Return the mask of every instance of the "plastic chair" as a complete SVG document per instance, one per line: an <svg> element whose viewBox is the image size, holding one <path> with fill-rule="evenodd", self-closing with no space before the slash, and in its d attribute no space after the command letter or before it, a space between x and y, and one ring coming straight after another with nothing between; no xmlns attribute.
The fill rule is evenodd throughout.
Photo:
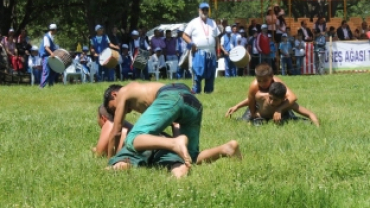
<svg viewBox="0 0 370 208"><path fill-rule="evenodd" d="M89 68L90 69L90 73L89 78L90 78L90 82L94 82L94 75L96 74L98 70L98 66L96 62L92 61L90 62L88 62L87 65Z"/></svg>
<svg viewBox="0 0 370 208"><path fill-rule="evenodd" d="M167 75L169 76L172 81L173 78L173 74L176 73L177 73L178 63L178 61L167 61L166 64L168 67L167 71Z"/></svg>
<svg viewBox="0 0 370 208"><path fill-rule="evenodd" d="M72 63L72 64L66 68L66 70L64 72L63 80L64 84L67 84L67 80L69 76L76 76L80 77L82 83L84 77L83 72L82 66L79 66L77 62L74 59ZM77 69L79 69L79 72L77 72Z"/></svg>
<svg viewBox="0 0 370 208"><path fill-rule="evenodd" d="M224 58L220 58L219 60L218 58L217 65L217 66L215 74L215 78L217 78L219 72L224 71L225 71L225 63Z"/></svg>
<svg viewBox="0 0 370 208"><path fill-rule="evenodd" d="M148 68L148 74L155 74L156 80L159 80L159 73L158 66L158 62L153 62L153 61L149 59L147 64Z"/></svg>

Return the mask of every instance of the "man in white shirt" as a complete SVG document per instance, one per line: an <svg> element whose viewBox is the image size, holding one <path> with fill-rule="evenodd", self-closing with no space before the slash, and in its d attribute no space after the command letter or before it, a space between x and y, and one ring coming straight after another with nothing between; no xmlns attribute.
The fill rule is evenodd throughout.
<svg viewBox="0 0 370 208"><path fill-rule="evenodd" d="M218 46L218 36L220 32L214 20L208 18L209 10L209 4L204 2L199 5L199 17L195 18L191 21L190 21L185 30L183 35L183 39L188 43L187 48L192 50L193 55L192 60L193 81L193 85L192 89L193 93L201 93L201 83L202 79L205 79L204 93L212 93L214 89L214 82L216 67L216 62L217 58L216 53L216 49Z"/></svg>
<svg viewBox="0 0 370 208"><path fill-rule="evenodd" d="M28 58L28 64L29 70L28 68L29 73L31 73L34 78L33 83L40 83L42 70L41 58L38 55L38 47L36 46L32 46L31 50L31 54Z"/></svg>
<svg viewBox="0 0 370 208"><path fill-rule="evenodd" d="M157 65L160 73L160 77L165 79L166 77L167 79L167 73L166 68L167 70L166 63L164 57L164 55L162 53L162 49L159 47L158 47L154 50L154 54L150 57L151 61Z"/></svg>

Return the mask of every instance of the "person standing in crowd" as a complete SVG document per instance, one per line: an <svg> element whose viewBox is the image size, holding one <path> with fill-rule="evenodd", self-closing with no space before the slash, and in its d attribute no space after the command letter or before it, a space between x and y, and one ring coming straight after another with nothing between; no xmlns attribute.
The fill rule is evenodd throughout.
<svg viewBox="0 0 370 208"><path fill-rule="evenodd" d="M185 30L183 35L183 39L188 43L187 48L192 50L193 56L192 62L193 78L193 85L192 89L193 93L201 93L201 83L202 79L205 79L205 83L204 90L205 93L212 93L214 90L214 82L216 67L216 62L217 58L216 53L216 49L219 43L218 38L220 32L214 20L208 18L210 8L208 3L203 2L199 6L199 17L193 19L187 26Z"/></svg>
<svg viewBox="0 0 370 208"><path fill-rule="evenodd" d="M285 32L282 36L282 40L279 47L281 56L281 73L283 76L288 74L288 72L292 72L292 60L291 56L293 47L292 46L287 40L287 35Z"/></svg>
<svg viewBox="0 0 370 208"><path fill-rule="evenodd" d="M34 78L33 83L40 83L41 80L42 70L41 58L38 55L38 50L39 50L37 46L32 46L31 49L31 54L28 58L28 71Z"/></svg>
<svg viewBox="0 0 370 208"><path fill-rule="evenodd" d="M275 35L276 25L275 27L276 21L277 19L275 14L274 13L273 9L270 7L269 6L266 18L266 22L268 26L268 33L274 36Z"/></svg>
<svg viewBox="0 0 370 208"><path fill-rule="evenodd" d="M131 66L132 64L132 56L130 56L128 50L129 50L129 46L127 44L123 44L122 47L122 55L121 53L122 60L121 67L122 71L121 71L123 78L123 80L127 80L129 77L129 73L132 72Z"/></svg>
<svg viewBox="0 0 370 208"><path fill-rule="evenodd" d="M315 31L319 29L322 34L325 34L326 32L326 22L324 17L323 16L319 16L317 20L314 25L314 29Z"/></svg>
<svg viewBox="0 0 370 208"><path fill-rule="evenodd" d="M304 19L302 22L301 20L301 27L298 31L298 33L302 33L303 37L303 40L306 42L312 42L313 40L313 35L312 31L308 28L307 27L307 23Z"/></svg>
<svg viewBox="0 0 370 208"><path fill-rule="evenodd" d="M178 61L178 51L176 50L177 48L177 42L176 38L172 37L172 31L170 30L166 30L166 36L164 40L166 46L165 49L166 53L165 55L166 61Z"/></svg>
<svg viewBox="0 0 370 208"><path fill-rule="evenodd" d="M343 20L340 27L337 30L337 35L340 40L349 40L353 39L353 36L351 31L348 25L346 20Z"/></svg>
<svg viewBox="0 0 370 208"><path fill-rule="evenodd" d="M251 22L251 24L248 28L248 35L250 36L254 36L252 35L256 32L253 31L257 31L257 33L261 32L261 25L256 23L256 21L254 18Z"/></svg>
<svg viewBox="0 0 370 208"><path fill-rule="evenodd" d="M266 24L263 24L261 27L262 32L258 34L257 37L256 43L256 47L260 56L260 60L259 63L266 63L270 65L271 66L270 60L269 55L270 57L270 51L269 40L267 31L268 28Z"/></svg>
<svg viewBox="0 0 370 208"><path fill-rule="evenodd" d="M46 86L46 82L48 82L50 87L51 86L52 86L56 77L58 74L52 70L50 68L48 64L48 59L50 58L54 58L54 54L53 53L57 48L56 44L54 42L54 36L56 35L57 31L57 25L52 23L49 27L49 32L47 32L44 36L39 48L39 55L42 59L42 64L43 68L42 73L42 78L40 84L40 88L44 88Z"/></svg>
<svg viewBox="0 0 370 208"><path fill-rule="evenodd" d="M139 32L135 30L134 29L131 33L132 39L130 43L129 44L129 53L133 58L134 61L139 52L139 49L146 51L149 51L151 48L146 41L145 38L143 38L139 37ZM149 80L148 68L147 66L143 69L143 73L145 80ZM140 78L141 73L141 69L133 69L134 71L134 78Z"/></svg>
<svg viewBox="0 0 370 208"><path fill-rule="evenodd" d="M275 41L279 44L281 42L281 38L282 34L286 33L287 25L285 20L283 16L284 15L281 15L277 18L276 23L276 30Z"/></svg>
<svg viewBox="0 0 370 208"><path fill-rule="evenodd" d="M87 65L90 61L91 63L91 59L87 54L89 50L90 49L86 46L83 46L82 51L83 52L75 57L76 61L82 65L84 76L84 80L82 81L86 82L86 75L88 75L90 74L90 70L88 66Z"/></svg>
<svg viewBox="0 0 370 208"><path fill-rule="evenodd" d="M103 51L109 47L116 50L119 50L119 47L111 43L110 39L109 38L105 33L104 35L104 28L100 25L96 25L95 29L96 33L96 37L95 35L90 41L91 47L90 45L90 50L91 54L93 54L95 58L95 60L98 66L98 73L97 78L98 76L98 81L103 81L106 76L108 77L108 81L114 81L114 77L115 69L109 69L102 66L99 62L99 56Z"/></svg>
<svg viewBox="0 0 370 208"><path fill-rule="evenodd" d="M296 75L301 75L301 71L303 63L303 59L305 55L305 43L302 38L303 36L302 32L297 34L297 38L295 41L294 48L296 63L295 69L294 70Z"/></svg>
<svg viewBox="0 0 370 208"><path fill-rule="evenodd" d="M326 41L325 36L322 34L320 29L317 29L315 32L314 50L315 52L315 63L318 74L322 75L325 74L324 63L325 63L325 59Z"/></svg>
<svg viewBox="0 0 370 208"><path fill-rule="evenodd" d="M276 59L276 51L277 53L276 45L272 38L272 34L268 34L270 50L270 56L269 54L271 61L271 66L273 70L274 74L277 74Z"/></svg>
<svg viewBox="0 0 370 208"><path fill-rule="evenodd" d="M230 61L229 55L230 51L235 47L234 43L236 42L232 40L234 39L234 38L232 34L232 30L230 26L228 26L225 28L225 32L226 32L221 38L220 43L220 47L223 52L224 56L225 68L225 76L228 77L232 77L236 76L236 68L233 62Z"/></svg>
<svg viewBox="0 0 370 208"><path fill-rule="evenodd" d="M257 29L252 29L253 32L248 42L248 50L251 55L251 62L250 67L249 74L253 76L255 75L255 69L256 67L259 63L260 58L259 57L259 53L256 46L256 40L258 33L257 34Z"/></svg>

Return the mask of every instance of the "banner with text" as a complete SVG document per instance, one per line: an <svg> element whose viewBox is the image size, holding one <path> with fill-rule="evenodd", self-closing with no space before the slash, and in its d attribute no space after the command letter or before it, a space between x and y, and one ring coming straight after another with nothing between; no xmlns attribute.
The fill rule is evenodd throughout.
<svg viewBox="0 0 370 208"><path fill-rule="evenodd" d="M366 70L364 69L370 70L370 41L347 41L349 42L341 41L336 41L332 43L332 67L334 71L341 70ZM325 68L329 70L329 42L327 42L326 47Z"/></svg>

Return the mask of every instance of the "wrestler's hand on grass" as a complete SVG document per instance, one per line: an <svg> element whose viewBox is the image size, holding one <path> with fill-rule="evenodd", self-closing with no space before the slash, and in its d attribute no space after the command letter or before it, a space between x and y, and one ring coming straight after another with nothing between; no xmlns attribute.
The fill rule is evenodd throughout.
<svg viewBox="0 0 370 208"><path fill-rule="evenodd" d="M280 123L281 119L281 112L280 111L276 111L273 116L273 119L275 123Z"/></svg>
<svg viewBox="0 0 370 208"><path fill-rule="evenodd" d="M232 114L238 110L239 109L235 106L230 108L229 108L226 114L225 113L225 117L229 117L227 116L231 117Z"/></svg>

